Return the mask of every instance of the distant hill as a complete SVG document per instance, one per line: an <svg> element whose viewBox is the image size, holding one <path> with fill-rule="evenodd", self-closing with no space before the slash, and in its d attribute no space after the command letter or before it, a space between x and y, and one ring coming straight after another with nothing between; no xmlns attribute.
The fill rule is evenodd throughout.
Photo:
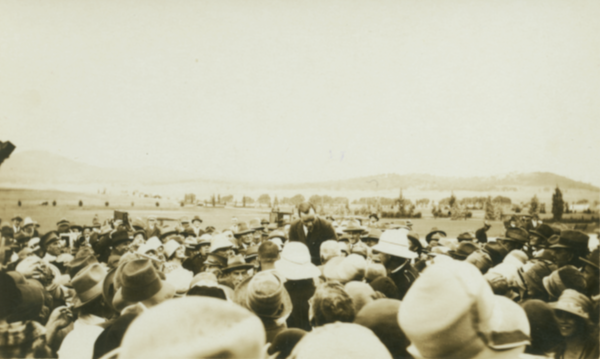
<svg viewBox="0 0 600 359"><path fill-rule="evenodd" d="M600 188L589 184L573 180L566 177L547 172L537 172L533 173L516 173L503 176L459 178L419 174L400 175L396 174L387 174L357 178L345 180L282 186L288 188L336 190L389 190L402 188L406 189L411 188L423 190L441 190L445 191L460 190L480 191L509 190L521 187L530 187L553 188L558 185L560 188L586 190L594 192L600 192Z"/></svg>
<svg viewBox="0 0 600 359"><path fill-rule="evenodd" d="M42 151L29 151L11 155L9 159L4 162L0 168L0 183L22 184L26 185L35 184L71 184L88 183L111 184L152 184L194 179L194 176L182 171L175 171L156 168L128 169L106 169L71 160L61 156Z"/></svg>
<svg viewBox="0 0 600 359"><path fill-rule="evenodd" d="M127 169L108 169L92 166L43 151L29 151L11 155L0 167L0 184L23 185L45 185L96 184L109 185L113 184L126 185L164 185L172 187L182 187L217 184L234 186L244 189L265 188L265 184L241 182L221 181L217 179L201 179L194 175L183 171L176 171L157 168ZM409 189L449 191L458 190L478 191L511 190L526 187L547 188L551 189L558 185L562 189L586 190L593 192L600 192L600 188L562 176L546 172L536 172L534 173L518 173L501 176L460 178L418 174L401 175L395 174L386 174L336 181L296 184L267 185L271 189L308 190L339 190L364 191Z"/></svg>

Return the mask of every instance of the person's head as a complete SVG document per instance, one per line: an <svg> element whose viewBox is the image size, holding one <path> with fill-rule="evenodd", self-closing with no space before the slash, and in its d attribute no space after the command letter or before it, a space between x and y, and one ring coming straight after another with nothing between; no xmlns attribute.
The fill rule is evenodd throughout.
<svg viewBox="0 0 600 359"><path fill-rule="evenodd" d="M333 240L327 240L322 243L321 242L320 250L321 264L325 264L332 258L336 257L341 256L341 252L337 241Z"/></svg>
<svg viewBox="0 0 600 359"><path fill-rule="evenodd" d="M498 238L498 242L504 246L508 252L515 250L519 250L523 248L523 243L521 243L517 241L512 240L503 238Z"/></svg>
<svg viewBox="0 0 600 359"><path fill-rule="evenodd" d="M308 202L304 202L298 205L298 214L301 221L306 226L309 231L313 228L316 217L316 210L313 204Z"/></svg>
<svg viewBox="0 0 600 359"><path fill-rule="evenodd" d="M197 296L191 296L167 301L143 313L131 324L123 339L119 357L137 359L153 357L188 358L262 358L266 337L264 327L260 319L249 311L236 304L219 299Z"/></svg>
<svg viewBox="0 0 600 359"><path fill-rule="evenodd" d="M593 296L598 294L600 290L600 247L595 248L587 258L579 258L584 265L582 272L586 281L586 288L588 296Z"/></svg>
<svg viewBox="0 0 600 359"><path fill-rule="evenodd" d="M240 255L232 257L228 259L227 267L223 269L224 276L228 278L233 286L234 287L250 276L249 269L253 268L253 265L246 263L244 258Z"/></svg>
<svg viewBox="0 0 600 359"><path fill-rule="evenodd" d="M365 305L357 314L354 323L367 327L376 335L391 353L393 358L409 358L410 356L407 351L407 348L410 344L398 323L397 314L401 305L401 300L383 298L371 302Z"/></svg>
<svg viewBox="0 0 600 359"><path fill-rule="evenodd" d="M340 282L325 282L318 286L313 296L309 301L310 306L309 311L309 319L312 326L317 327L330 323L338 322L346 322L351 323L354 319L356 313L353 305L352 300Z"/></svg>
<svg viewBox="0 0 600 359"><path fill-rule="evenodd" d="M531 344L527 347L525 352L529 354L540 355L551 352L561 342L562 338L557 319L551 306L543 301L539 300L527 300L520 304L527 315L530 326L531 334Z"/></svg>
<svg viewBox="0 0 600 359"><path fill-rule="evenodd" d="M573 289L581 293L586 293L586 283L584 275L574 266L568 265L554 271L549 275L543 278L543 284L550 297L551 300L555 300L559 298L562 293L565 289Z"/></svg>
<svg viewBox="0 0 600 359"><path fill-rule="evenodd" d="M543 279L551 274L555 270L557 269L556 266L549 262L543 261L538 261L524 272L522 276L526 286L526 292L523 299L538 299L548 301L548 293L543 284Z"/></svg>
<svg viewBox="0 0 600 359"><path fill-rule="evenodd" d="M585 338L587 339L587 332L589 321L591 311L592 313L593 304L591 300L586 296L571 289L567 289L562 294L557 302L553 304L554 309L558 322L561 335L567 340L574 337Z"/></svg>
<svg viewBox="0 0 600 359"><path fill-rule="evenodd" d="M375 296L376 294L372 287L368 284L363 282L351 281L345 284L344 288L350 297L353 303L355 309L355 313L357 313L366 305L375 300Z"/></svg>
<svg viewBox="0 0 600 359"><path fill-rule="evenodd" d="M581 267L582 263L580 262L579 257L587 257L589 254L589 236L581 231L573 230L564 230L558 235L554 235L548 239L549 248L554 256L555 263L560 267L569 264L575 265L577 267Z"/></svg>
<svg viewBox="0 0 600 359"><path fill-rule="evenodd" d="M17 227L21 227L20 226L22 222L22 218L20 216L16 216L12 218L11 221L13 225L13 226Z"/></svg>
<svg viewBox="0 0 600 359"><path fill-rule="evenodd" d="M377 245L372 248L372 261L376 263L380 263L384 265L389 272L390 272L402 265L408 260L417 257L417 253L410 250L411 241L407 238L408 231L404 229L400 229L396 230L388 230L383 232Z"/></svg>
<svg viewBox="0 0 600 359"><path fill-rule="evenodd" d="M359 324L343 323L331 323L315 329L308 333L302 339L296 346L289 357L291 359L334 358L358 359L365 358L371 358L392 359L390 353L383 344L372 331Z"/></svg>
<svg viewBox="0 0 600 359"><path fill-rule="evenodd" d="M269 347L268 352L269 355L275 356L275 359L285 359L289 357L291 353L294 348L298 343L307 333L307 332L301 329L294 328L290 328L282 331L277 334Z"/></svg>
<svg viewBox="0 0 600 359"><path fill-rule="evenodd" d="M43 236L40 241L40 246L43 251L52 255L57 256L61 253L62 246L60 240L60 239L55 231L50 231Z"/></svg>
<svg viewBox="0 0 600 359"><path fill-rule="evenodd" d="M149 216L147 219L148 227L152 229L153 228L156 226L156 222L157 220L155 216Z"/></svg>
<svg viewBox="0 0 600 359"><path fill-rule="evenodd" d="M573 261L575 257L575 254L572 249L568 248L558 247L549 249L552 256L554 262L558 267L562 267L567 265Z"/></svg>
<svg viewBox="0 0 600 359"><path fill-rule="evenodd" d="M264 267L274 265L275 262L280 259L279 248L276 244L270 241L263 241L258 248L258 256L257 258L260 265Z"/></svg>

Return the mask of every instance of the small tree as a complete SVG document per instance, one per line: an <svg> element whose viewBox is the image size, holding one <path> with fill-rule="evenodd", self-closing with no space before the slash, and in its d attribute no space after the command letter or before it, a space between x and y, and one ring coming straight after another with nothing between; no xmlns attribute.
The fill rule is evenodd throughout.
<svg viewBox="0 0 600 359"><path fill-rule="evenodd" d="M217 206L216 205L216 199L214 193L211 198L211 202L213 207Z"/></svg>
<svg viewBox="0 0 600 359"><path fill-rule="evenodd" d="M244 194L242 201L243 207L246 207L246 197Z"/></svg>
<svg viewBox="0 0 600 359"><path fill-rule="evenodd" d="M81 206L82 208L83 204L82 199L81 201L80 199L78 204L80 208Z"/></svg>
<svg viewBox="0 0 600 359"><path fill-rule="evenodd" d="M529 214L533 215L539 213L539 201L536 195L535 194L531 200L529 210Z"/></svg>
<svg viewBox="0 0 600 359"><path fill-rule="evenodd" d="M18 206L21 207L21 203L22 204L20 200L18 200Z"/></svg>
<svg viewBox="0 0 600 359"><path fill-rule="evenodd" d="M107 207L109 206L109 202L107 200L105 203L106 208Z"/></svg>
<svg viewBox="0 0 600 359"><path fill-rule="evenodd" d="M539 211L540 214L545 214L546 212L546 205L545 203L541 203L539 207L540 208Z"/></svg>
<svg viewBox="0 0 600 359"><path fill-rule="evenodd" d="M56 200L53 200L52 205L54 206L58 205L57 204Z"/></svg>
<svg viewBox="0 0 600 359"><path fill-rule="evenodd" d="M553 195L552 200L552 209L553 217L555 221L560 221L562 218L563 213L564 209L564 203L563 199L562 194L558 186L557 186Z"/></svg>
<svg viewBox="0 0 600 359"><path fill-rule="evenodd" d="M491 196L488 196L485 203L485 219L488 220L495 220L496 218L496 212L495 207L492 201Z"/></svg>
<svg viewBox="0 0 600 359"><path fill-rule="evenodd" d="M221 204L221 198L220 194L218 194L217 203Z"/></svg>
<svg viewBox="0 0 600 359"><path fill-rule="evenodd" d="M157 208L158 206L159 208L160 204L157 200L156 205Z"/></svg>
<svg viewBox="0 0 600 359"><path fill-rule="evenodd" d="M450 198L449 201L449 207L452 208L453 208L455 203L456 203L457 200L453 193L452 193Z"/></svg>
<svg viewBox="0 0 600 359"><path fill-rule="evenodd" d="M270 205L271 201L271 199L269 195L267 194L263 194L259 196L258 201L261 204L266 204L267 206Z"/></svg>

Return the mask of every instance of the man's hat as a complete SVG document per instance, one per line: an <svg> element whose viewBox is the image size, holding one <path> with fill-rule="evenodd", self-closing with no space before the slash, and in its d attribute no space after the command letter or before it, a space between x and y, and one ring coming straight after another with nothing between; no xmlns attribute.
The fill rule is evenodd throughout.
<svg viewBox="0 0 600 359"><path fill-rule="evenodd" d="M78 229L80 232L83 231L83 226L73 223L72 222L69 226L70 229Z"/></svg>
<svg viewBox="0 0 600 359"><path fill-rule="evenodd" d="M350 233L357 233L355 232L364 233L368 231L357 222L359 221L350 221L347 225L343 230L343 232Z"/></svg>
<svg viewBox="0 0 600 359"><path fill-rule="evenodd" d="M187 217L183 217L180 219L180 223L190 223L190 219Z"/></svg>
<svg viewBox="0 0 600 359"><path fill-rule="evenodd" d="M417 254L409 249L409 240L407 236L409 231L405 229L399 229L397 230L387 230L383 232L377 245L376 244L372 249L393 256L411 259L416 258Z"/></svg>
<svg viewBox="0 0 600 359"><path fill-rule="evenodd" d="M493 263L493 266L500 264L504 259L508 253L508 251L503 245L498 242L489 242L484 245L483 250L484 252L488 253Z"/></svg>
<svg viewBox="0 0 600 359"><path fill-rule="evenodd" d="M183 245L179 243L179 242L172 239L171 238L164 246L164 252L166 256L168 259Z"/></svg>
<svg viewBox="0 0 600 359"><path fill-rule="evenodd" d="M97 258L92 254L87 254L90 252L78 252L75 257L75 258L65 265L67 268L67 272L72 279L83 269L93 264L98 263ZM80 256L79 253L84 253Z"/></svg>
<svg viewBox="0 0 600 359"><path fill-rule="evenodd" d="M600 269L600 263L599 265L600 259L600 253L599 251L600 247L598 247L592 251L588 256L589 257L585 258L580 257L580 260L588 265L590 265L596 268L596 269Z"/></svg>
<svg viewBox="0 0 600 359"><path fill-rule="evenodd" d="M199 221L201 223L203 222L201 218L197 215L193 217L191 221L192 223L196 221Z"/></svg>
<svg viewBox="0 0 600 359"><path fill-rule="evenodd" d="M529 231L530 234L536 235L540 237L545 240L548 240L551 236L555 234L554 230L549 225L545 224L540 224L539 226Z"/></svg>
<svg viewBox="0 0 600 359"><path fill-rule="evenodd" d="M242 255L239 255L228 258L227 264L227 268L226 266L222 271L224 275L232 271L245 269L247 270L253 268L253 265L246 263Z"/></svg>
<svg viewBox="0 0 600 359"><path fill-rule="evenodd" d="M477 245L475 243L467 241L463 241L465 242L460 242L456 250L457 251L451 250L449 250L448 253L452 258L459 260L464 260L472 253L478 249Z"/></svg>
<svg viewBox="0 0 600 359"><path fill-rule="evenodd" d="M78 308L88 303L102 295L102 283L107 273L105 269L100 264L96 263L83 269L71 280L71 284L76 293L72 300L73 307Z"/></svg>
<svg viewBox="0 0 600 359"><path fill-rule="evenodd" d="M433 227L430 232L426 235L425 239L427 243L430 243L434 239L439 241L440 237L439 235L441 235L445 237L447 236L446 232L437 229L437 227Z"/></svg>
<svg viewBox="0 0 600 359"><path fill-rule="evenodd" d="M23 220L22 227L25 227L29 225L34 225L34 224L33 220L29 217L27 217Z"/></svg>
<svg viewBox="0 0 600 359"><path fill-rule="evenodd" d="M173 235L177 235L179 233L174 229L169 229L164 232L160 234L159 238L161 239L159 240L163 240L168 237Z"/></svg>
<svg viewBox="0 0 600 359"><path fill-rule="evenodd" d="M286 317L291 313L293 306L289 294L285 288L282 281L278 276L268 272L258 272L255 276L245 279L236 289L235 298L237 303L251 311L261 318L274 320Z"/></svg>
<svg viewBox="0 0 600 359"><path fill-rule="evenodd" d="M463 262L450 260L436 263L428 267L411 287L403 300L397 315L400 326L412 344L407 350L416 358L462 358L466 359L495 358L514 358L524 351L526 345L530 344L530 327L526 314L520 306L506 297L494 295L490 287L479 271L473 266Z"/></svg>
<svg viewBox="0 0 600 359"><path fill-rule="evenodd" d="M251 219L249 223L249 227L256 231L260 231L264 230L265 227L262 225L260 220L258 219Z"/></svg>
<svg viewBox="0 0 600 359"><path fill-rule="evenodd" d="M245 260L247 261L252 259L258 256L258 250L259 246L258 245L255 245L248 247L244 256Z"/></svg>
<svg viewBox="0 0 600 359"><path fill-rule="evenodd" d="M369 232L367 234L361 237L361 241L365 242L370 241L374 241L378 242L382 234L382 230L381 229L373 228L369 230Z"/></svg>
<svg viewBox="0 0 600 359"><path fill-rule="evenodd" d="M573 289L581 293L585 292L586 286L586 281L584 275L575 267L571 265L566 265L554 271L550 275L543 277L543 285L551 298L557 298L567 289Z"/></svg>
<svg viewBox="0 0 600 359"><path fill-rule="evenodd" d="M110 239L111 237L111 246L115 247L116 246L122 243L132 241L132 240L129 236L128 232L124 230L119 230L111 234Z"/></svg>
<svg viewBox="0 0 600 359"><path fill-rule="evenodd" d="M21 216L20 215L16 215L10 220L16 220L21 221L23 220Z"/></svg>
<svg viewBox="0 0 600 359"><path fill-rule="evenodd" d="M203 263L209 266L215 266L221 268L225 268L227 265L227 258L219 255L211 253L207 255L207 260Z"/></svg>
<svg viewBox="0 0 600 359"><path fill-rule="evenodd" d="M529 236L528 232L524 229L519 227L514 227L516 228L511 228L507 229L507 230L504 237L500 238L501 239L515 242L523 244L528 242L529 240Z"/></svg>
<svg viewBox="0 0 600 359"><path fill-rule="evenodd" d="M270 224L269 220L263 218L264 219L261 219L260 223L262 224L260 225L267 226Z"/></svg>
<svg viewBox="0 0 600 359"><path fill-rule="evenodd" d="M154 298L161 302L175 295L175 288L170 284L161 280L156 270L150 260L144 259L139 259L128 262L119 268L118 274L119 278L115 278L121 285L114 297L113 302L113 306L119 311L128 306L140 302Z"/></svg>
<svg viewBox="0 0 600 359"><path fill-rule="evenodd" d="M52 243L56 242L60 240L56 231L50 231L43 235L40 241L40 247L44 248L45 249Z"/></svg>
<svg viewBox="0 0 600 359"><path fill-rule="evenodd" d="M287 239L286 238L286 236L284 232L280 230L274 230L269 234L268 239L276 238L280 238L283 240Z"/></svg>
<svg viewBox="0 0 600 359"><path fill-rule="evenodd" d="M213 238L209 252L213 253L218 250L222 249L233 248L233 244L225 235L221 234L218 235L213 237Z"/></svg>
<svg viewBox="0 0 600 359"><path fill-rule="evenodd" d="M237 230L235 234L234 232L234 236L237 238L243 235L255 232L257 230L255 229L249 228L248 223L244 222L239 222L237 225Z"/></svg>
<svg viewBox="0 0 600 359"><path fill-rule="evenodd" d="M147 239L146 231L142 229L140 230L136 230L133 235L133 239L134 238L138 235L140 234L143 235L144 240L145 239Z"/></svg>
<svg viewBox="0 0 600 359"><path fill-rule="evenodd" d="M4 298L11 297L18 301L12 313L6 318L8 323L18 322L28 320L39 320L39 315L44 305L45 289L39 281L34 279L28 279L21 273L17 271L8 271L0 274L0 275L5 276L1 282L4 282L1 289L4 303ZM15 282L12 285L8 281ZM5 284L10 287L6 288Z"/></svg>
<svg viewBox="0 0 600 359"><path fill-rule="evenodd" d="M464 232L460 234L459 234L457 238L457 239L459 242L466 241L472 241L476 238L469 232Z"/></svg>
<svg viewBox="0 0 600 359"><path fill-rule="evenodd" d="M371 218L375 218L377 222L378 220L379 222L379 218L377 214L375 213L373 213L368 216L369 220Z"/></svg>
<svg viewBox="0 0 600 359"><path fill-rule="evenodd" d="M572 230L563 230L559 236L555 236L549 239L548 241L550 245L549 248L565 248L572 249L578 251L583 251L587 250L589 241L589 236L580 231Z"/></svg>
<svg viewBox="0 0 600 359"><path fill-rule="evenodd" d="M321 275L321 271L312 263L310 253L307 246L303 243L294 241L285 245L281 253L281 259L275 262L275 268L286 278L290 280L299 280L319 277Z"/></svg>
<svg viewBox="0 0 600 359"><path fill-rule="evenodd" d="M63 218L56 223L57 226L66 225L70 225L70 222L65 218Z"/></svg>

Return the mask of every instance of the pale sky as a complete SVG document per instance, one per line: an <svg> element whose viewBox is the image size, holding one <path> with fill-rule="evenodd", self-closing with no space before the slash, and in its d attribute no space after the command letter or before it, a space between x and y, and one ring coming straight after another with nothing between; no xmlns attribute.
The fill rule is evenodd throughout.
<svg viewBox="0 0 600 359"><path fill-rule="evenodd" d="M517 172L549 171L600 186L600 0L547 0L331 1L227 1L81 1L4 1L0 2L0 140L16 143L16 153L29 150L44 150L100 167L153 166L189 171L203 177L235 180L289 182L319 181L387 173L425 173L450 176L484 176Z"/></svg>

